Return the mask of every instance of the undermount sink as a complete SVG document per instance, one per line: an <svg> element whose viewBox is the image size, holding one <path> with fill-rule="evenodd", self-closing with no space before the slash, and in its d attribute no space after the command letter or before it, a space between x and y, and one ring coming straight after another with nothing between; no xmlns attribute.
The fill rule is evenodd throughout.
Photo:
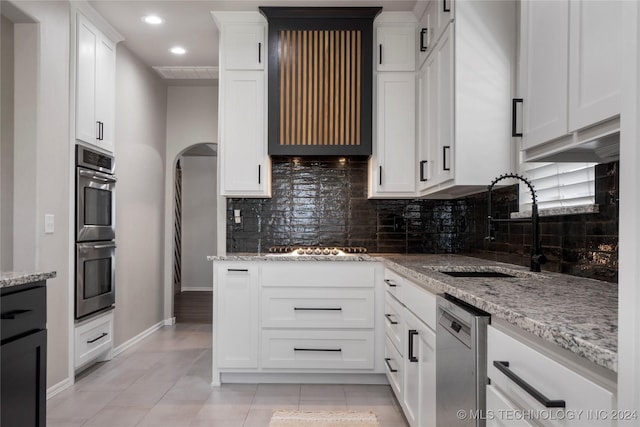
<svg viewBox="0 0 640 427"><path fill-rule="evenodd" d="M501 272L495 271L439 271L442 273L453 277L474 278L513 278L517 276Z"/></svg>
<svg viewBox="0 0 640 427"><path fill-rule="evenodd" d="M451 277L460 278L512 278L516 279L521 278L529 278L540 277L540 273L534 273L527 271L498 266L457 265L441 266L423 266L425 269L447 275Z"/></svg>

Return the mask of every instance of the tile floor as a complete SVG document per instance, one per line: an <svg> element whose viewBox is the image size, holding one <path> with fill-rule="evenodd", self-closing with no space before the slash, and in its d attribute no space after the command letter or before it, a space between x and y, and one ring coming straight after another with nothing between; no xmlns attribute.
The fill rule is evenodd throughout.
<svg viewBox="0 0 640 427"><path fill-rule="evenodd" d="M373 385L250 384L224 384L218 388L211 388L211 326L199 324L179 324L163 328L109 362L99 364L82 374L73 386L47 401L47 427L107 426L112 427L147 426L162 427L267 427L274 409L375 411L382 427L403 427L407 426L389 386Z"/></svg>

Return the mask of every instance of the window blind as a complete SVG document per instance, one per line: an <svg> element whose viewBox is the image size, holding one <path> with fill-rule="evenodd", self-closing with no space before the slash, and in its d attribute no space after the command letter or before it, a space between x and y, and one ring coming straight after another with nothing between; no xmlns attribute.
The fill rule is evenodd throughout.
<svg viewBox="0 0 640 427"><path fill-rule="evenodd" d="M595 163L584 163L576 162L566 163L520 162L520 173L531 180L538 197L538 209L545 209L574 206L590 205L595 203ZM531 198L528 188L524 185L520 185L519 193L520 212L531 210Z"/></svg>

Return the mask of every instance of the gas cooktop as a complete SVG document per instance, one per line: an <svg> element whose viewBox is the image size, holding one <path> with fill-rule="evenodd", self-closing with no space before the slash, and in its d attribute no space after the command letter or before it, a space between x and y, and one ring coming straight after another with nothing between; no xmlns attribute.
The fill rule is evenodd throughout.
<svg viewBox="0 0 640 427"><path fill-rule="evenodd" d="M269 248L269 253L271 254L295 256L307 256L311 255L318 256L322 255L327 256L342 256L362 254L366 253L367 249L363 247L336 247L314 246L295 246L273 246Z"/></svg>

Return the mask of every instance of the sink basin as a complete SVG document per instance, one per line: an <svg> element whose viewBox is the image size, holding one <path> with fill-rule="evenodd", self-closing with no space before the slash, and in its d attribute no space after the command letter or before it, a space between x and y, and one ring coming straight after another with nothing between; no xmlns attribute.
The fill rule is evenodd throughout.
<svg viewBox="0 0 640 427"><path fill-rule="evenodd" d="M439 271L442 273L453 277L474 278L513 278L517 276L497 271Z"/></svg>
<svg viewBox="0 0 640 427"><path fill-rule="evenodd" d="M437 266L432 265L422 267L428 270L445 274L451 277L462 278L539 278L541 277L540 273L534 273L527 271L492 265L459 265Z"/></svg>

